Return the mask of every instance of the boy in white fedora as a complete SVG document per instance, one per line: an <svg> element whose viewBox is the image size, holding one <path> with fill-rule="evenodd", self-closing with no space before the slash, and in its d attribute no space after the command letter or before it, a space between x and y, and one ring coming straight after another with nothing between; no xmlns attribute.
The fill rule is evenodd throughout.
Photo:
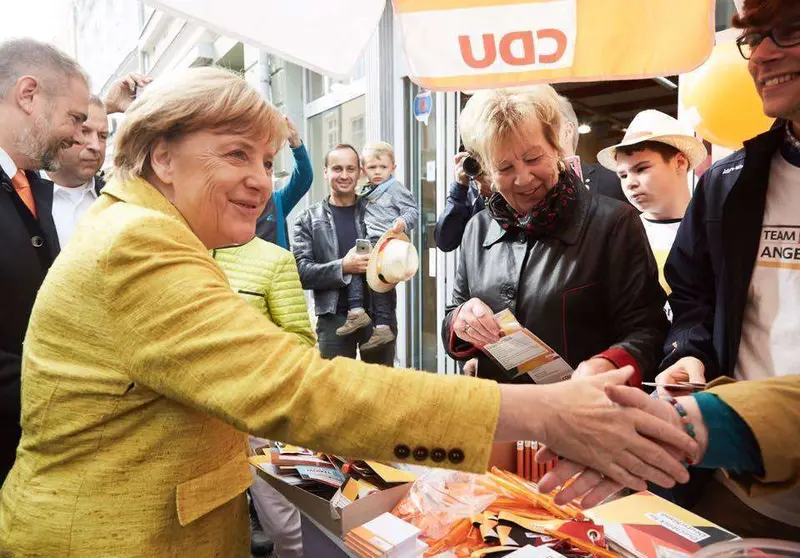
<svg viewBox="0 0 800 558"><path fill-rule="evenodd" d="M645 110L636 115L629 126L622 141L599 152L597 158L603 166L617 173L621 181L623 192L628 199L641 213L641 217L650 245L658 264L660 280L663 287L669 293L669 287L664 279L664 265L691 197L687 176L689 172L704 162L707 156L707 151L703 143L674 118L657 110Z"/></svg>

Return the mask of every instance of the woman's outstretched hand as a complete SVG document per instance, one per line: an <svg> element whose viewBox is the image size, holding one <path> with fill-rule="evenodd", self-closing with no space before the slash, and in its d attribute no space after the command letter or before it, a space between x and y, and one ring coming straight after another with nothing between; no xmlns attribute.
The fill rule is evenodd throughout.
<svg viewBox="0 0 800 558"><path fill-rule="evenodd" d="M591 507L601 502L622 488L619 483L586 466L570 460L561 460L556 468L543 477L539 483L539 489L546 493L563 486L556 497L556 502L561 504L580 498L583 507ZM680 416L669 403L650 397L639 389L616 385L607 385L604 389L610 400L625 407L642 411L663 422L681 430L685 428ZM691 461L696 462L700 460L707 446L707 432L699 410L691 396L678 399L687 411L689 418L695 429L697 440L695 453L682 454L679 448L669 445L665 446L672 459L682 460L688 456ZM536 460L541 462L553 459L556 455L549 447L537 452ZM565 482L574 477L573 482L564 488ZM663 483L655 483L665 487ZM676 478L680 482L686 482Z"/></svg>
<svg viewBox="0 0 800 558"><path fill-rule="evenodd" d="M509 406L515 410L508 416L502 412L498 428L498 440L535 439L545 444L551 453L598 472L606 479L636 490L645 490L647 480L668 488L678 482L687 482L689 476L681 462L682 456L695 456L698 451L697 444L682 428L637 407L617 404L606 395L605 386L622 386L634 371L630 366L619 370L581 379L542 386L502 385L503 407ZM565 465L549 474L551 478L567 480ZM546 476L542 481L552 490L561 484ZM589 486L587 478L585 493L595 486Z"/></svg>

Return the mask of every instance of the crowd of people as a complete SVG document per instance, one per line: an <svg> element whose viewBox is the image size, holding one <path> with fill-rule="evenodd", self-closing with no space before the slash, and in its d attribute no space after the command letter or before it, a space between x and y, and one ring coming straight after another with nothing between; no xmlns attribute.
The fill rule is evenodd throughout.
<svg viewBox="0 0 800 558"><path fill-rule="evenodd" d="M688 175L708 159L707 147L673 117L648 109L632 119L621 142L596 153L599 164L577 163L578 121L570 102L548 85L475 92L458 118L463 148L454 158L455 176L434 233L441 251L460 249L456 280L442 328L442 349L463 365L463 374L451 377L394 368L397 328L395 285L417 274L419 258L409 237L419 224L419 205L395 175L397 163L390 143L336 144L315 170L297 127L241 78L220 68L197 68L158 80L131 73L113 86L104 100L90 94L87 75L78 63L48 44L21 38L0 44L0 278L7 300L0 310L0 556L171 555L248 555L251 523L268 534L281 557L303 556L299 512L248 468L247 450L277 440L336 454L483 472L495 441L536 440L545 444L537 459L562 459L541 481L542 490L559 490L558 500L594 505L624 488L655 490L740 535L800 540L800 354L796 349L800 303L800 217L800 52L800 7L770 0L746 0L733 25L742 30L737 43L774 127L706 170L692 192ZM482 350L502 336L495 314L507 308L576 370L570 381L538 386L526 375L511 376ZM295 158L294 171L285 187L273 191L272 163L286 142ZM330 195L302 211L290 231L286 218L307 194L319 169ZM110 172L103 174L110 113L124 113ZM681 381L710 385L698 394L675 390ZM464 171L466 158L479 162L479 173ZM313 293L313 327L303 290ZM660 386L650 395L641 388L643 380Z"/></svg>

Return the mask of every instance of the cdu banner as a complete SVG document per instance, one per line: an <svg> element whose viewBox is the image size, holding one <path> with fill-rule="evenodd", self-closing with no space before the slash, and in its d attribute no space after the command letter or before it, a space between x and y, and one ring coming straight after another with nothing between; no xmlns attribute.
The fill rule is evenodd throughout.
<svg viewBox="0 0 800 558"><path fill-rule="evenodd" d="M690 71L706 61L714 44L714 0L394 0L393 5L402 35L410 79L421 86L433 90L468 90L543 83L629 79L671 75Z"/></svg>

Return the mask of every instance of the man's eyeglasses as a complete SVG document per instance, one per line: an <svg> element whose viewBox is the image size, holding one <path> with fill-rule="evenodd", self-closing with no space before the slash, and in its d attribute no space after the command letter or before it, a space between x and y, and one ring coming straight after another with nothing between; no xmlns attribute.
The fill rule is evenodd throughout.
<svg viewBox="0 0 800 558"><path fill-rule="evenodd" d="M735 40L741 56L748 61L760 44L767 38L771 38L775 45L781 48L788 48L800 45L800 20L796 20L783 25L778 25L767 31L763 32L747 32Z"/></svg>

